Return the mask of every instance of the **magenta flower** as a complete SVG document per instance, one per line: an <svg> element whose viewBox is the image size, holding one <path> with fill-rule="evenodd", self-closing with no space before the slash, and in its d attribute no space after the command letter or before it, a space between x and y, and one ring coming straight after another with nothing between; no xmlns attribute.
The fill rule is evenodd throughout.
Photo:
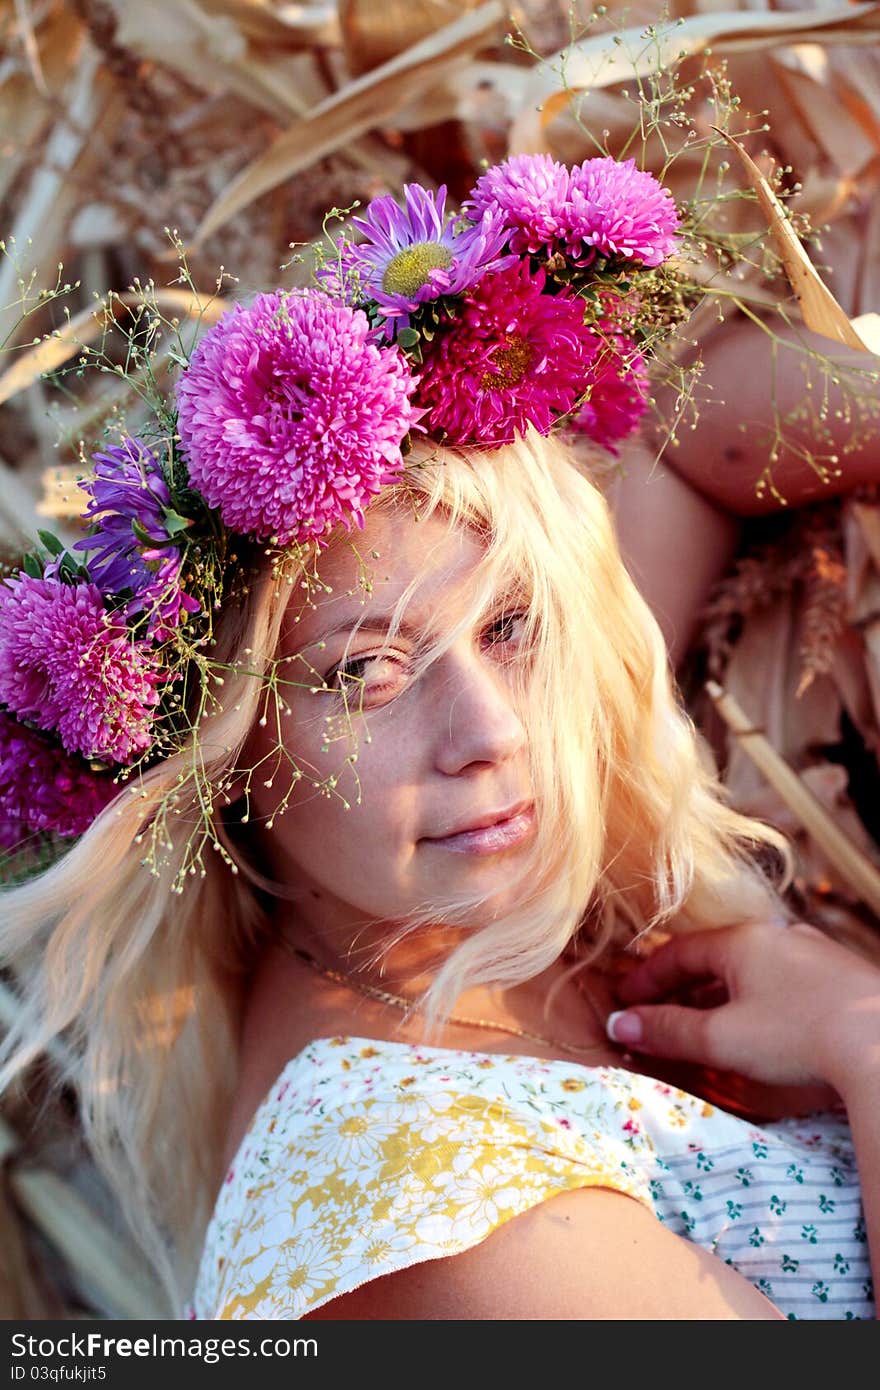
<svg viewBox="0 0 880 1390"><path fill-rule="evenodd" d="M363 524L363 510L382 485L397 478L402 468L401 441L420 416L409 397L415 385L406 362L396 349L371 343L367 317L317 291L288 294L280 291L259 295L249 307L234 306L199 343L177 390L180 436L187 455L191 482L231 530L284 544L326 534L338 522Z"/></svg>
<svg viewBox="0 0 880 1390"><path fill-rule="evenodd" d="M583 406L575 412L571 422L571 429L586 435L613 454L617 454L616 444L634 432L647 408L649 381L643 358L631 343L622 338L615 340L608 338L602 345L590 369L589 394Z"/></svg>
<svg viewBox="0 0 880 1390"><path fill-rule="evenodd" d="M148 615L147 634L159 641L172 637L179 624L181 608L188 613L198 612L201 605L181 588L182 549L169 532L169 518L176 519L169 490L158 461L143 441L127 437L121 446L114 446L93 456L97 464L93 476L78 484L91 498L84 515L97 526L95 532L74 544L74 550L97 551L87 564L91 578L105 594L133 593L123 610L128 616L145 611Z"/></svg>
<svg viewBox="0 0 880 1390"><path fill-rule="evenodd" d="M67 752L110 763L126 763L149 748L152 738L152 713L159 699L157 687L161 678L156 654L149 644L133 640L122 623L105 611L100 591L92 583L68 584L53 576L37 578L22 574L0 583L0 703L14 715L43 729L57 732Z"/></svg>
<svg viewBox="0 0 880 1390"><path fill-rule="evenodd" d="M583 301L567 293L543 295L544 271L532 273L526 260L484 279L469 295L454 322L436 339L425 362L416 400L427 409L427 425L431 434L454 443L475 443L491 446L509 442L530 424L546 435L557 417L568 412L586 388L589 367L601 341L585 326Z"/></svg>
<svg viewBox="0 0 880 1390"><path fill-rule="evenodd" d="M503 218L505 233L509 238L511 250L518 254L535 254L552 251L569 230L569 170L547 154L516 155L491 168L479 178L463 208L470 215L500 214Z"/></svg>
<svg viewBox="0 0 880 1390"><path fill-rule="evenodd" d="M459 295L479 281L483 274L508 262L499 258L506 239L503 218L496 209L480 214L475 225L445 214L446 187L441 187L436 194L416 184L404 185L404 207L388 194L372 200L362 218L353 218L353 224L367 240L356 244L348 243L342 251L342 266L328 266L322 281L330 291L342 289L343 297L374 301L384 321L384 334L392 339L400 326L409 326L410 316L420 304L443 295Z"/></svg>
<svg viewBox="0 0 880 1390"><path fill-rule="evenodd" d="M577 264L588 264L598 254L611 259L637 262L648 268L658 266L678 248L679 219L672 196L650 172L639 170L632 159L624 162L605 157L588 160L571 170L569 225L566 238L569 253Z"/></svg>
<svg viewBox="0 0 880 1390"><path fill-rule="evenodd" d="M118 791L109 773L95 773L81 759L70 756L54 741L19 723L8 715L0 713L0 847L13 850L35 834L47 832L63 837L82 835Z"/></svg>

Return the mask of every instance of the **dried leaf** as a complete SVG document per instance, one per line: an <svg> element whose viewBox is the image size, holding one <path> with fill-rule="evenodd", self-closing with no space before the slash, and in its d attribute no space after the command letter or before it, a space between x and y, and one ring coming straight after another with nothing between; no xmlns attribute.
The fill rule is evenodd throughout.
<svg viewBox="0 0 880 1390"><path fill-rule="evenodd" d="M745 704L778 753L798 768L809 760L811 749L839 742L841 706L838 691L829 678L817 679L796 699L802 672L802 637L800 596L794 592L780 596L772 606L752 613L744 624L725 670L724 683L731 696ZM731 747L725 781L736 805L753 794L760 777L745 751L737 743Z"/></svg>
<svg viewBox="0 0 880 1390"><path fill-rule="evenodd" d="M74 317L63 327L33 347L21 353L0 377L0 404L4 403L48 372L55 370L75 356L83 347L95 341L103 332L108 312L118 313L125 307L144 304L143 296L127 292L97 306L87 308ZM187 291L170 288L155 290L154 301L163 311L181 318L201 320L208 324L216 322L228 306L221 298L209 297L203 300Z"/></svg>
<svg viewBox="0 0 880 1390"><path fill-rule="evenodd" d="M773 55L772 62L777 79L825 159L844 176L855 177L877 155L880 145L866 133L861 123L850 116L840 99L840 92L827 84L827 56L818 45L798 45Z"/></svg>
<svg viewBox="0 0 880 1390"><path fill-rule="evenodd" d="M718 711L730 729L739 746L781 796L789 808L816 842L841 876L864 902L880 917L880 872L865 854L861 853L828 813L802 778L797 775L731 695L714 682L709 682L706 687Z"/></svg>
<svg viewBox="0 0 880 1390"><path fill-rule="evenodd" d="M273 7L262 0L199 0L200 6L205 12L231 20L245 38L273 49L280 49L338 45L342 39L336 5L330 2L310 4L289 4Z"/></svg>
<svg viewBox="0 0 880 1390"><path fill-rule="evenodd" d="M391 115L385 123L391 129L403 131L418 130L452 119L480 125L490 111L492 123L500 132L506 130L516 111L521 108L531 76L530 70L499 61L481 60L456 66L442 80L425 88L410 102Z"/></svg>
<svg viewBox="0 0 880 1390"><path fill-rule="evenodd" d="M863 566L868 561L876 571L880 573L880 505L851 500L848 509L848 516L855 524L858 536L862 543L863 557L853 553L856 533L851 533L848 555L848 568L851 580L855 583L864 576ZM857 621L861 615L854 593L851 589L850 600L853 609L852 620Z"/></svg>
<svg viewBox="0 0 880 1390"><path fill-rule="evenodd" d="M311 103L326 96L326 84L319 75L311 52L286 53L285 47L300 47L276 43L262 50L249 44L249 34L239 25L236 5L211 5L210 0L200 4L193 0L152 0L148 7L133 0L112 0L117 23L115 43L182 74L188 82L207 92L225 89L281 119L307 111ZM263 15L270 23L268 10Z"/></svg>
<svg viewBox="0 0 880 1390"><path fill-rule="evenodd" d="M813 548L813 565L806 581L802 620L801 655L803 669L794 697L799 700L818 675L827 675L831 669L846 621L847 599L846 591L847 571L843 560L842 547L833 549L819 545Z"/></svg>
<svg viewBox="0 0 880 1390"><path fill-rule="evenodd" d="M481 0L384 0L378 5L375 0L339 0L339 21L348 72L355 77L376 67L477 7Z"/></svg>
<svg viewBox="0 0 880 1390"><path fill-rule="evenodd" d="M738 140L727 134L726 139L736 151L765 214L788 278L799 304L805 324L811 329L834 341L865 352L870 350L853 327L849 319L821 279L792 228L786 211L758 167Z"/></svg>
<svg viewBox="0 0 880 1390"><path fill-rule="evenodd" d="M98 55L88 49L80 60L65 97L66 111L49 135L42 164L34 171L7 241L27 249L28 261L41 273L44 267L57 263L59 242L72 219L72 211L81 197L79 180L86 181L99 160L104 130L117 119L124 100L111 77L100 69ZM0 341L7 345L14 336L19 315L17 287L20 270L10 257L0 264Z"/></svg>
<svg viewBox="0 0 880 1390"><path fill-rule="evenodd" d="M17 551L30 544L34 532L37 528L39 517L31 488L26 485L19 473L11 468L5 460L0 459L0 539L11 551Z"/></svg>
<svg viewBox="0 0 880 1390"><path fill-rule="evenodd" d="M109 1229L74 1188L48 1169L29 1166L14 1170L11 1179L16 1202L52 1244L84 1285L97 1291L102 1302L121 1318L166 1317L166 1300L143 1265L143 1261ZM18 1148L18 1139L6 1121L0 1118L0 1145L5 1154Z"/></svg>
<svg viewBox="0 0 880 1390"><path fill-rule="evenodd" d="M42 68L39 49L36 39L30 6L27 0L15 0L15 7L18 18L21 38L34 84L43 95L48 95L45 79Z"/></svg>
<svg viewBox="0 0 880 1390"><path fill-rule="evenodd" d="M546 149L546 128L555 117L578 93L612 85L678 65L683 59L705 53L709 46L715 56L755 52L785 44L816 41L825 44L876 44L880 25L880 3L818 8L812 12L779 12L713 13L692 15L673 24L653 25L649 32L642 28L629 28L616 33L588 37L544 62L535 74L526 105L511 129L510 153L542 152ZM565 71L565 90L560 90L556 70Z"/></svg>
<svg viewBox="0 0 880 1390"><path fill-rule="evenodd" d="M33 508L39 517L50 518L55 522L65 522L74 523L81 519L83 508L83 494L77 482L85 475L82 466L63 465L44 470L42 477L42 495Z"/></svg>
<svg viewBox="0 0 880 1390"><path fill-rule="evenodd" d="M796 843L801 870L807 883L819 892L837 892L851 901L860 901L818 843L805 829L799 817L783 798L775 786L766 783L745 805L739 807L744 813L769 821ZM801 781L829 814L858 851L880 869L880 852L861 821L849 794L849 771L841 764L822 761L803 769L800 775Z"/></svg>
<svg viewBox="0 0 880 1390"><path fill-rule="evenodd" d="M834 660L828 678L833 681L847 715L867 752L873 754L880 769L880 729L874 707L870 682L867 671L865 646L859 633L850 627L846 627L837 645Z"/></svg>
<svg viewBox="0 0 880 1390"><path fill-rule="evenodd" d="M278 139L269 150L232 181L208 211L197 232L194 243L197 247L243 208L308 165L345 146L364 132L381 124L425 86L434 83L495 36L504 13L497 0L491 1L334 94Z"/></svg>

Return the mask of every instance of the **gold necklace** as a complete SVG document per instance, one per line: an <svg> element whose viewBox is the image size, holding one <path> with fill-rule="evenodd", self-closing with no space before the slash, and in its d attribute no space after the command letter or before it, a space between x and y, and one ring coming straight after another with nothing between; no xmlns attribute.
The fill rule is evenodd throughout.
<svg viewBox="0 0 880 1390"><path fill-rule="evenodd" d="M412 1001L322 964L302 948L295 946L280 934L277 940L289 953L325 978L354 990L365 996L408 1013L417 1009L417 1005ZM519 1037L576 1056L582 1056L600 1050L601 1044L577 1045L548 1037L512 1024L505 1024L459 1015L451 1014L446 1017L446 1022L477 1029L495 1031Z"/></svg>

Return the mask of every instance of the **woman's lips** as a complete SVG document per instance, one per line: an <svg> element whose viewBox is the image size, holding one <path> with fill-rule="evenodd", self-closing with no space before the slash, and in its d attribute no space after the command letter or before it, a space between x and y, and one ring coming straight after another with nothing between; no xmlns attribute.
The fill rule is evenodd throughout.
<svg viewBox="0 0 880 1390"><path fill-rule="evenodd" d="M531 806L507 819L479 829L463 831L456 834L424 841L441 849L456 853L480 855L493 854L513 847L525 840L532 833L535 823L534 807Z"/></svg>

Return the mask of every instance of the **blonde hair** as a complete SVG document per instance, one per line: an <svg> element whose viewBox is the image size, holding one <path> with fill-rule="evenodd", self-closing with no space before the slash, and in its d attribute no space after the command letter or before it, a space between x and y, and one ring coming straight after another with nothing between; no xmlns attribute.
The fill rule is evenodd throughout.
<svg viewBox="0 0 880 1390"><path fill-rule="evenodd" d="M409 459L404 482L386 488L373 506L403 508L477 530L486 543L474 578L472 610L420 659L427 664L503 594L525 598L527 659L511 676L528 735L538 834L523 862L517 905L464 937L441 966L426 997L429 1021L443 1016L463 989L489 980L508 985L533 977L573 945L593 959L652 929L710 928L750 919L791 916L780 896L792 876L791 848L782 834L729 808L702 740L678 701L660 629L621 561L607 504L561 443L534 434L485 455L419 445ZM172 1315L178 1315L192 1287L205 1228L220 1179L226 1117L236 1077L236 1028L249 972L271 928L250 882L219 854L172 892L199 789L184 774L193 761L189 748L147 772L134 793L124 790L55 867L3 895L0 960L20 986L21 1014L0 1047L0 1090L60 1035L69 1047L68 1071L58 1077L77 1089L86 1141L168 1294ZM228 604L217 624L217 656L233 668L200 752L218 826L226 788L260 709L261 680L279 650L292 591L265 568L256 574L241 605ZM173 793L167 862L152 876L142 866L144 830ZM478 901L421 904L405 927L431 922L467 923ZM771 850L781 873L777 888L759 862ZM418 587L418 575L396 606L398 619Z"/></svg>

